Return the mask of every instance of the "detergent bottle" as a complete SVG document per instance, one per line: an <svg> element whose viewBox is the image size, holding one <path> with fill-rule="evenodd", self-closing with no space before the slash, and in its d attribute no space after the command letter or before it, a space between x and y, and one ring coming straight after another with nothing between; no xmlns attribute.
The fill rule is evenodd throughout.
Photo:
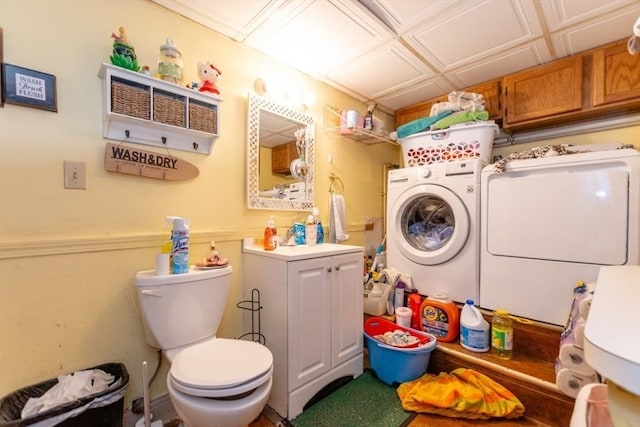
<svg viewBox="0 0 640 427"><path fill-rule="evenodd" d="M168 223L172 223L173 227L171 234L172 245L171 256L171 272L174 274L179 274L188 273L189 269L189 227L188 220L181 217L169 216L166 219Z"/></svg>
<svg viewBox="0 0 640 427"><path fill-rule="evenodd" d="M451 342L457 338L459 331L459 310L455 303L444 294L435 294L426 298L422 304L420 309L422 326L422 330L435 336L438 341L447 342Z"/></svg>
<svg viewBox="0 0 640 427"><path fill-rule="evenodd" d="M408 306L412 311L411 328L419 330L421 329L420 313L420 309L422 302L422 298L420 294L414 289L412 289L410 294L408 297Z"/></svg>
<svg viewBox="0 0 640 427"><path fill-rule="evenodd" d="M476 352L487 352L491 349L490 342L490 328L489 324L484 318L481 312L474 304L474 300L467 299L460 316L460 342L463 348Z"/></svg>

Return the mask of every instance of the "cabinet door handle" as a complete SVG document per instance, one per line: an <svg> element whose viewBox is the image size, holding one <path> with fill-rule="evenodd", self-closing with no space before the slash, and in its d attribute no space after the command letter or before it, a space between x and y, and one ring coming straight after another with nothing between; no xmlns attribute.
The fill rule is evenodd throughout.
<svg viewBox="0 0 640 427"><path fill-rule="evenodd" d="M329 273L332 272L332 268L330 267L327 269Z"/></svg>
<svg viewBox="0 0 640 427"><path fill-rule="evenodd" d="M142 290L140 294L152 296L161 297L163 294L161 290L151 289L153 290Z"/></svg>
<svg viewBox="0 0 640 427"><path fill-rule="evenodd" d="M335 271L338 271L340 270L340 267L338 266L337 265L335 269L337 270Z"/></svg>

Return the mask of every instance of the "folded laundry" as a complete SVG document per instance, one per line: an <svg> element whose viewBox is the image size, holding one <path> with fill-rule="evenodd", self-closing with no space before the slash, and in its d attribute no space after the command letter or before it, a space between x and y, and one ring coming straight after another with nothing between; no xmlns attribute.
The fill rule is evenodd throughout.
<svg viewBox="0 0 640 427"><path fill-rule="evenodd" d="M402 138L421 132L429 130L430 126L440 120L452 114L452 110L446 110L435 116L431 117L425 117L417 119L407 123L400 126L396 129L397 137Z"/></svg>
<svg viewBox="0 0 640 427"><path fill-rule="evenodd" d="M448 101L457 105L460 110L469 111L485 111L485 105L484 96L479 93L468 92L462 91L454 91L449 93L448 97Z"/></svg>
<svg viewBox="0 0 640 427"><path fill-rule="evenodd" d="M515 395L503 386L492 380L488 377L474 370L465 368L457 368L450 373L442 372L438 375L426 374L416 380L400 384L397 390L403 409L414 412L438 414L457 418L478 419L488 419L492 417L517 418L521 417L525 411L524 406Z"/></svg>
<svg viewBox="0 0 640 427"><path fill-rule="evenodd" d="M454 125L470 122L480 121L484 121L488 120L489 116L488 112L484 111L459 111L461 112L454 113L442 119L437 121L430 126L431 130L440 130L448 128Z"/></svg>
<svg viewBox="0 0 640 427"><path fill-rule="evenodd" d="M401 281L411 290L413 286L411 275L405 274L400 272L392 267L388 267L380 271L378 281L381 282L390 284L395 287L397 281Z"/></svg>

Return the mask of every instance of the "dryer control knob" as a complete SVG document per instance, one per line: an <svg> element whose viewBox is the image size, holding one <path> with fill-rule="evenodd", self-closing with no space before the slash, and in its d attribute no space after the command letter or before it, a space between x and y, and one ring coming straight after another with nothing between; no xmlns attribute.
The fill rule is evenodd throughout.
<svg viewBox="0 0 640 427"><path fill-rule="evenodd" d="M430 168L421 168L419 172L420 177L423 178L427 178L431 175L431 171Z"/></svg>

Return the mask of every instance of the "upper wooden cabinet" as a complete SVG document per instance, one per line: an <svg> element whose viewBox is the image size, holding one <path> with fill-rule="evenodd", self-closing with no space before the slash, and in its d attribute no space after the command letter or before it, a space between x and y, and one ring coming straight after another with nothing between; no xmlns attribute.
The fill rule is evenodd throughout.
<svg viewBox="0 0 640 427"><path fill-rule="evenodd" d="M293 141L288 143L273 147L272 152L272 173L279 173L290 174L290 165L293 160L299 157L297 150L296 143L297 142Z"/></svg>
<svg viewBox="0 0 640 427"><path fill-rule="evenodd" d="M625 39L620 41L552 62L506 76L502 78L469 88L464 90L484 94L486 108L490 114L490 118L499 122L504 130L509 132L553 126L583 120L640 111L640 56L630 55L627 51ZM448 100L447 95L396 110L396 127L415 119L429 115L431 107L434 103Z"/></svg>
<svg viewBox="0 0 640 427"><path fill-rule="evenodd" d="M505 106L503 127L508 128L511 124L543 119L548 117L579 110L582 108L583 60L581 56L575 56L507 76L503 78Z"/></svg>
<svg viewBox="0 0 640 427"><path fill-rule="evenodd" d="M630 55L627 50L627 46L626 42L620 42L613 45L593 51L593 81L592 104L595 107L623 102L631 100L640 100L640 55Z"/></svg>
<svg viewBox="0 0 640 427"><path fill-rule="evenodd" d="M491 120L497 120L501 119L501 80L497 79L467 88L462 90L466 92L478 93L484 95L485 104L485 108L489 113ZM437 103L448 101L448 95L444 95L423 102L399 109L395 112L395 124L396 128L401 125L423 117L429 117L432 106Z"/></svg>
<svg viewBox="0 0 640 427"><path fill-rule="evenodd" d="M421 118L429 116L433 105L439 102L444 102L448 100L448 96L445 95L440 97L432 99L398 109L395 113L395 127L397 128L402 125Z"/></svg>

